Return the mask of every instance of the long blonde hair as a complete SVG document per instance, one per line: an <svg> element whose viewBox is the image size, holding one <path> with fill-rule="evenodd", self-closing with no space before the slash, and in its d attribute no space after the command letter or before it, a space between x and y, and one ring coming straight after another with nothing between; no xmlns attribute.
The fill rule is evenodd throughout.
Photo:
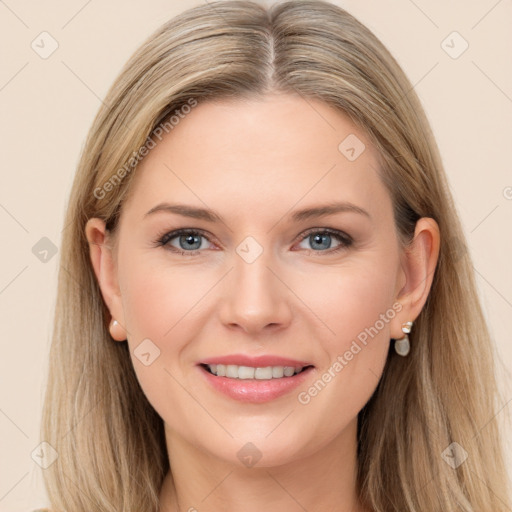
<svg viewBox="0 0 512 512"><path fill-rule="evenodd" d="M378 388L358 416L358 493L369 508L381 512L503 512L512 510L496 413L501 406L495 375L493 347L479 301L470 259L436 144L418 97L394 58L370 31L342 8L321 0L288 1L266 9L253 1L220 1L190 9L163 25L132 56L110 89L88 135L71 192L64 225L55 319L40 437L57 449L58 458L43 474L54 512L157 512L159 490L169 466L162 421L147 400L137 380L126 343L114 343L108 331L109 315L92 268L84 229L87 219L99 216L113 232L138 162L138 153L162 122L192 101L262 96L270 91L283 91L318 99L345 113L367 133L382 157L381 176L393 200L396 228L404 245L411 240L418 217L431 217L437 221L441 235L440 255L428 301L415 323L409 357L399 357L391 350ZM446 462L443 452L454 441L469 455L456 469Z"/></svg>

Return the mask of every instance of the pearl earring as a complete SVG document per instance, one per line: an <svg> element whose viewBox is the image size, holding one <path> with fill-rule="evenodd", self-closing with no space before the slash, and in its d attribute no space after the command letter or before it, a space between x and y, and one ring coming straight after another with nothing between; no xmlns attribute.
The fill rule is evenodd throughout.
<svg viewBox="0 0 512 512"><path fill-rule="evenodd" d="M117 320L112 319L110 323L109 330L111 335L116 341L124 341L122 338L124 337L125 338L124 330ZM117 338L121 338L122 340L117 340Z"/></svg>
<svg viewBox="0 0 512 512"><path fill-rule="evenodd" d="M413 327L413 322L409 321L402 324L402 332L404 333L404 337L400 339L395 340L395 345L394 345L396 353L402 356L407 356L410 350L410 344L408 335L411 331L412 325Z"/></svg>

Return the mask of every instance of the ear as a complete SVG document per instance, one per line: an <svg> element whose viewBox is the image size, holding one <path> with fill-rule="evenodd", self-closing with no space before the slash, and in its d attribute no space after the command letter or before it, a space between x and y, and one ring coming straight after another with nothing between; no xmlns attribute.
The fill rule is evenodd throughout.
<svg viewBox="0 0 512 512"><path fill-rule="evenodd" d="M413 241L403 252L400 277L403 284L395 300L401 303L403 307L399 314L392 320L390 336L394 339L402 339L404 335L401 329L402 324L408 321L415 321L422 309L429 295L439 255L440 234L437 222L433 218L424 217L417 220Z"/></svg>
<svg viewBox="0 0 512 512"><path fill-rule="evenodd" d="M119 285L117 275L117 264L114 257L110 238L104 221L98 218L92 218L88 220L85 228L85 232L89 245L89 252L93 268L100 287L103 298L110 312L112 319L117 320L118 324L113 326L111 321L110 330L112 337L118 341L122 341L126 340L125 322Z"/></svg>

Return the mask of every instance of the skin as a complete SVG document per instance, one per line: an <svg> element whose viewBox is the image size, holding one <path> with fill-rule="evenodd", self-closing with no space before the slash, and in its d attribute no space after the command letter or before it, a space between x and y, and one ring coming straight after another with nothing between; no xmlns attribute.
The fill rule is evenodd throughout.
<svg viewBox="0 0 512 512"><path fill-rule="evenodd" d="M439 252L439 230L432 218L418 220L413 244L407 252L400 246L394 223L390 195L378 177L378 156L365 134L344 115L321 102L287 94L271 94L262 99L199 103L143 160L137 170L129 197L123 208L115 238L110 238L101 219L89 219L86 229L92 263L108 308L120 325L110 330L115 340L128 342L136 375L148 399L164 421L172 477L168 473L160 494L161 512L188 511L328 511L358 512L366 510L356 497L356 441L357 415L372 395L383 371L391 339L402 338L401 323L416 320L428 296ZM235 353L280 355L311 362L316 368L306 383L296 390L264 404L242 403L220 394L199 378L197 363L205 358ZM298 401L298 393L308 389L349 347L358 334L373 325L394 303L402 308L306 406ZM204 230L200 251L191 257L154 244L158 236L179 228ZM215 210L225 221L216 223L167 212L144 214L160 202L179 203ZM292 222L293 211L335 201L349 201L370 213L344 212ZM353 245L331 252L342 243L335 237L318 242L305 231L311 228L340 230L354 239ZM337 148L349 134L355 134L367 147L355 161L349 161ZM146 367L132 352L147 337L160 349L160 356ZM263 254L248 264L235 250L250 235L263 247ZM245 467L236 454L248 441L254 444L262 457L254 467ZM179 236L167 243L184 251Z"/></svg>

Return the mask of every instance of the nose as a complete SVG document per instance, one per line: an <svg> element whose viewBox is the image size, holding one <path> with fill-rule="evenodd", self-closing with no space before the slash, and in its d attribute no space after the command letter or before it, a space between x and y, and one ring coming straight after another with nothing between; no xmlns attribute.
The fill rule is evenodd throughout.
<svg viewBox="0 0 512 512"><path fill-rule="evenodd" d="M235 254L234 267L225 281L222 293L223 298L218 310L221 322L230 329L238 329L248 334L262 334L283 329L290 324L292 317L290 302L293 295L288 289L281 279L276 276L279 274L265 252L250 264Z"/></svg>

